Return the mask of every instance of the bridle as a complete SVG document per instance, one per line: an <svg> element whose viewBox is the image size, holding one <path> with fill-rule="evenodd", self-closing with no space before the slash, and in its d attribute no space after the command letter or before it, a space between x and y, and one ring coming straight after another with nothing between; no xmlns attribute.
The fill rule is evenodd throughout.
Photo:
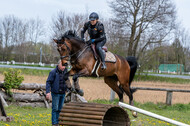
<svg viewBox="0 0 190 126"><path fill-rule="evenodd" d="M67 47L67 51L68 51L67 55L64 56L60 56L60 59L62 60L62 59L65 59L66 58L69 57L69 62L71 58L72 57L75 55L79 54L77 57L74 62L81 56L83 52L84 53L86 49L91 45L87 45L83 48L73 54L71 54L71 50L68 45L67 45L65 41L61 42L58 41L57 44L63 44L63 45L61 45L60 47L58 47L60 51L62 46L65 45ZM80 54L79 54L80 53Z"/></svg>
<svg viewBox="0 0 190 126"><path fill-rule="evenodd" d="M71 49L69 47L64 40L64 42L59 42L58 40L57 44L62 44L63 44L63 45L60 45L62 46L58 47L60 51L61 49L64 44L66 47L67 47L67 51L68 51L67 55L63 56L60 56L60 58L61 60L66 58L69 57L69 61L71 57L70 52L71 54Z"/></svg>

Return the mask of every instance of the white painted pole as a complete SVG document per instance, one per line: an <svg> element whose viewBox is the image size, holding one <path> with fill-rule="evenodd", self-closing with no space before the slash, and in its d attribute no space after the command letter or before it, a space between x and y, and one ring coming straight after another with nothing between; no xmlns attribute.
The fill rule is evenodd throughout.
<svg viewBox="0 0 190 126"><path fill-rule="evenodd" d="M170 123L175 125L182 126L190 126L190 125L179 122L165 117L155 114L151 112L149 112L145 110L132 106L121 102L119 102L119 106L132 110L143 114L157 119Z"/></svg>

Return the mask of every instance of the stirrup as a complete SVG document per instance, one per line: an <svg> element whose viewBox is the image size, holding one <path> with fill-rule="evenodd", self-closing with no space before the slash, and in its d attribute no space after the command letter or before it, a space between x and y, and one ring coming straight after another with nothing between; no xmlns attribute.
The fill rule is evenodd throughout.
<svg viewBox="0 0 190 126"><path fill-rule="evenodd" d="M107 68L105 62L102 62L102 64L101 68L104 70Z"/></svg>

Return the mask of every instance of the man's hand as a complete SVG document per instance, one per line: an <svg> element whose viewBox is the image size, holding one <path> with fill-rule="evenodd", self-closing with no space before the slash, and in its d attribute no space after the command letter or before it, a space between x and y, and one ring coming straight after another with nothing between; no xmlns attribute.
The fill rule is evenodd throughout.
<svg viewBox="0 0 190 126"><path fill-rule="evenodd" d="M46 99L49 100L51 95L52 94L48 93L46 95Z"/></svg>

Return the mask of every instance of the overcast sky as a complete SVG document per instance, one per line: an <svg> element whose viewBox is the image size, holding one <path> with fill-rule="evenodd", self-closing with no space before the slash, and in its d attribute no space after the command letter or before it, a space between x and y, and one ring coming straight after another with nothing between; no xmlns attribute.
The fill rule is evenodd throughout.
<svg viewBox="0 0 190 126"><path fill-rule="evenodd" d="M89 13L94 11L99 13L105 16L109 17L111 14L110 8L108 6L107 0L0 0L0 17L4 17L4 16L12 14L16 16L17 17L26 19L39 17L41 19L45 21L50 22L53 15L54 15L61 10L66 12L67 13L84 13L88 12ZM173 0L175 1L178 13L178 19L187 30L190 31L190 15L189 17L190 9L190 0Z"/></svg>

